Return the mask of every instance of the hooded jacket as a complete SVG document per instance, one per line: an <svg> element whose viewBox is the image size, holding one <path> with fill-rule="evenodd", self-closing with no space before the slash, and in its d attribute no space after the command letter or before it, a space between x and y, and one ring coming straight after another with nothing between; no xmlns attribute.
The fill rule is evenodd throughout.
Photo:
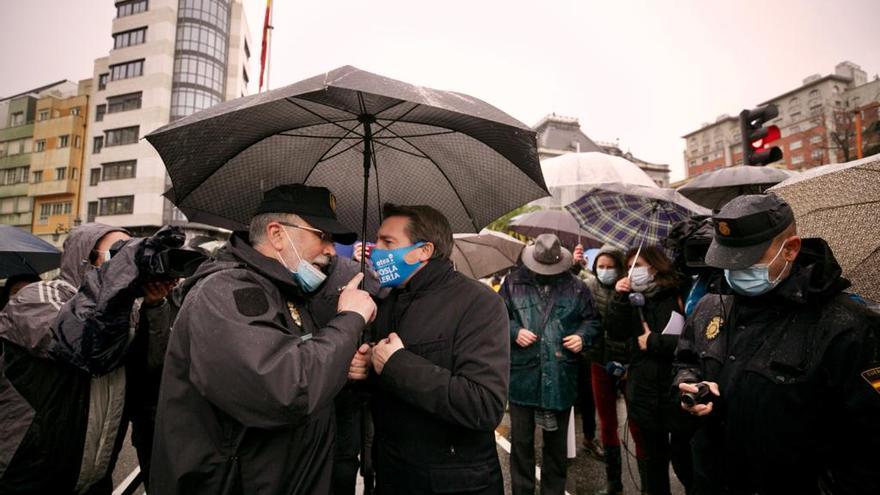
<svg viewBox="0 0 880 495"><path fill-rule="evenodd" d="M249 246L245 233L235 233L213 261L208 261L180 287L183 302L173 327L162 377L150 478L150 492L165 494L270 493L322 494L330 491L334 434L333 399L346 383L348 368L366 323L359 314L351 312L336 313L337 288L345 284L332 274L316 294L303 294L286 268Z"/></svg>
<svg viewBox="0 0 880 495"><path fill-rule="evenodd" d="M871 454L880 444L880 352L880 316L853 301L842 291L849 286L824 239L804 239L790 275L770 292L757 297L711 294L704 296L689 319L677 349L675 383L694 383L704 380L718 382L721 394L708 417L702 419L702 448L696 451L696 458L711 459L702 472L713 484L754 493L819 493L820 483L827 493L880 493L880 473Z"/></svg>
<svg viewBox="0 0 880 495"><path fill-rule="evenodd" d="M510 402L518 405L558 411L565 411L573 405L577 395L578 385L578 355L564 348L562 342L567 335L577 335L582 338L585 350L590 347L599 330L599 320L594 308L592 298L586 285L568 271L548 279L549 284L541 285L534 273L523 266L506 278L500 293L507 307L511 348L511 371ZM538 335L538 341L527 347L520 347L515 341L518 333L523 327Z"/></svg>
<svg viewBox="0 0 880 495"><path fill-rule="evenodd" d="M618 272L617 281L623 276L625 262L621 251L605 244L594 258L591 270L584 270L580 271L580 277L586 284L590 291L596 311L601 321L600 330L587 354L590 360L603 366L610 361L616 361L626 365L629 358L629 339L619 340L614 339L609 333L608 325L606 321L612 299L615 294L615 283L608 285L601 283L596 275L596 269L599 257L605 255L613 258Z"/></svg>
<svg viewBox="0 0 880 495"><path fill-rule="evenodd" d="M132 258L137 242L97 271L89 262L91 252L103 235L124 229L98 224L86 224L74 230L65 243L60 276L52 281L31 284L20 291L0 315L0 341L3 345L0 384L0 493L81 493L100 483L110 484L109 477L124 434L123 410L126 388L124 364L130 342L141 320L161 319L159 315L139 315L136 292L119 298L122 288L104 280L123 280L121 273L138 274ZM109 341L101 340L104 333L120 336ZM102 298L112 302L111 307L95 302ZM101 355L114 356L104 360Z"/></svg>

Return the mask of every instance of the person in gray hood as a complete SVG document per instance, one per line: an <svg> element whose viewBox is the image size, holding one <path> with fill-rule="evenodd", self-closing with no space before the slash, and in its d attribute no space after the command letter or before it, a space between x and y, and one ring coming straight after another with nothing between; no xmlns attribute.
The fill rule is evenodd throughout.
<svg viewBox="0 0 880 495"><path fill-rule="evenodd" d="M130 239L125 229L99 224L86 224L73 230L64 245L60 275L57 279L29 285L16 294L0 315L0 342L3 351L0 365L0 493L110 493L112 468L125 433L126 422L123 414L126 390L126 373L123 367L129 359L130 344L139 332L150 332L145 328L166 329L164 298L172 284L147 284L130 291L128 286L139 282L134 261L141 242L131 242L110 261L110 247L116 242Z"/></svg>
<svg viewBox="0 0 880 495"><path fill-rule="evenodd" d="M363 276L359 274L346 283L337 278L334 241L351 244L357 237L336 220L335 199L326 188L297 185L281 185L267 192L250 223L250 232L235 232L214 260L207 262L181 286L182 305L174 323L163 372L150 477L150 492L162 494L274 493L321 494L330 493L334 435L333 400L350 378L366 379L368 345L357 346L366 324L374 318L376 306L368 293L357 288Z"/></svg>

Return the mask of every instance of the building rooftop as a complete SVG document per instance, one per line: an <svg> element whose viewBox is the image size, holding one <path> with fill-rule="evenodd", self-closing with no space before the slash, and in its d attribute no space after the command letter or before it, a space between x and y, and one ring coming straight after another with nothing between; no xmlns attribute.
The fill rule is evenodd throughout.
<svg viewBox="0 0 880 495"><path fill-rule="evenodd" d="M0 97L0 101L4 101L30 94L39 93L43 91L66 82L72 82L66 79L63 79L43 86L22 92L11 96L5 97Z"/></svg>

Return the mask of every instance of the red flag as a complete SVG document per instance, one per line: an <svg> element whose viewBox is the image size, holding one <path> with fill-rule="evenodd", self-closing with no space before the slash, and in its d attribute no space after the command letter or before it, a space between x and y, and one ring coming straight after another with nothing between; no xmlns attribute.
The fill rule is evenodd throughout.
<svg viewBox="0 0 880 495"><path fill-rule="evenodd" d="M271 0L267 0L262 36L260 62L260 72L258 92L261 92L264 84L264 75L267 59L267 42L270 26Z"/></svg>

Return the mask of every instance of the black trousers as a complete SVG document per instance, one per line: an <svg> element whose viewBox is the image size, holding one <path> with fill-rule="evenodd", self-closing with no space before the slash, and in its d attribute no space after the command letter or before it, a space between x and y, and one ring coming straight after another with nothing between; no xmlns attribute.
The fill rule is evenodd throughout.
<svg viewBox="0 0 880 495"><path fill-rule="evenodd" d="M641 428L641 432L646 459L645 459L647 479L641 481L646 485L648 495L670 495L669 463L671 462L675 473L687 493L691 493L693 484L693 466L690 441L692 434L684 432L676 432L660 431Z"/></svg>
<svg viewBox="0 0 880 495"><path fill-rule="evenodd" d="M578 404L580 409L584 438L587 439L595 439L597 425L595 404L592 386L592 362L587 358L581 356L579 360L578 377Z"/></svg>
<svg viewBox="0 0 880 495"><path fill-rule="evenodd" d="M344 389L337 398L335 402L336 408L335 412L336 426L334 461L332 471L332 485L333 495L354 495L356 491L357 474L360 465L359 456L361 448L362 414L360 397L353 391Z"/></svg>
<svg viewBox="0 0 880 495"><path fill-rule="evenodd" d="M511 445L510 468L513 495L534 495L536 482L535 475L535 433L534 408L509 404L511 424ZM557 412L558 430L551 432L541 430L543 439L541 479L541 495L564 495L567 471L567 433L570 411Z"/></svg>

